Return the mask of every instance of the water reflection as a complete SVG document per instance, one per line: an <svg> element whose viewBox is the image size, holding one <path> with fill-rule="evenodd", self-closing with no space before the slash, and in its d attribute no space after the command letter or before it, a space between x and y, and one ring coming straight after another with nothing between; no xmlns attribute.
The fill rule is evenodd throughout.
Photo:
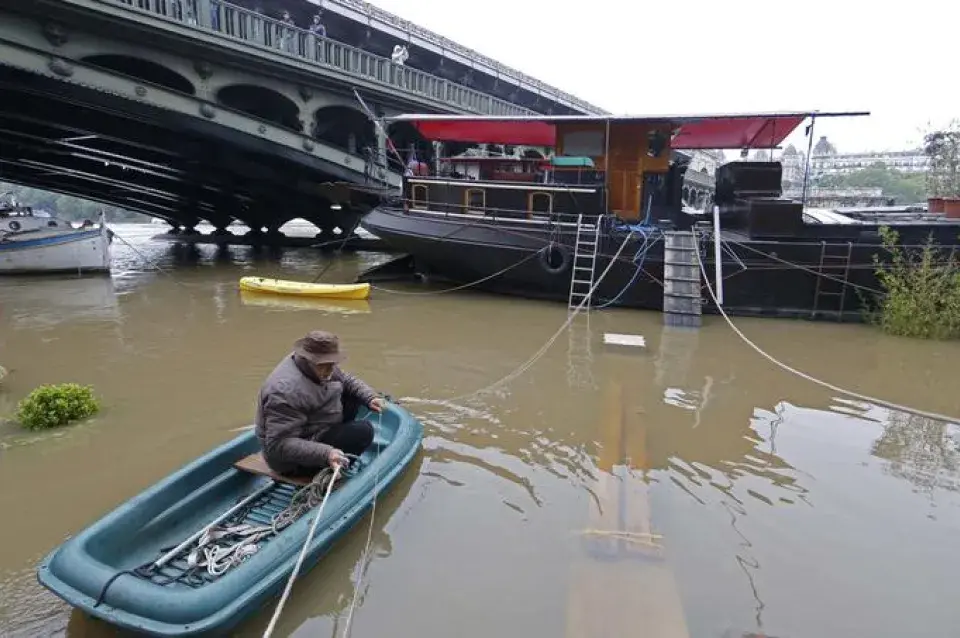
<svg viewBox="0 0 960 638"><path fill-rule="evenodd" d="M930 494L937 488L953 491L960 491L960 477L957 472L960 465L960 426L906 413L894 412L888 414L882 433L871 447L871 453L890 462L884 469L891 475L908 481L918 489Z"/></svg>
<svg viewBox="0 0 960 638"><path fill-rule="evenodd" d="M0 292L0 322L8 327L1 332L8 335L12 329L53 328L59 324L94 321L115 322L121 318L117 295L112 278L108 276L60 277L4 277Z"/></svg>
<svg viewBox="0 0 960 638"><path fill-rule="evenodd" d="M290 295L274 295L243 290L239 293L243 305L265 308L278 311L285 311L304 310L343 314L367 314L371 312L371 307L369 302L365 300L348 300L303 298Z"/></svg>
<svg viewBox="0 0 960 638"><path fill-rule="evenodd" d="M704 490L712 489L739 505L746 496L770 505L775 501L792 504L793 499L806 493L794 468L777 455L772 445L763 450L764 436L759 430L764 427L772 433L782 420L783 405L777 394L764 395L764 388L756 385L748 393L736 384L737 373L730 359L721 355L709 341L701 341L700 332L663 327L657 353L655 385L663 391L663 402L641 408L648 419L648 442L651 468L668 470L669 480L698 502L706 504ZM747 475L763 481L767 485L765 495L757 488L745 489L742 497L734 495L737 479ZM763 404L774 406L774 413L756 407Z"/></svg>

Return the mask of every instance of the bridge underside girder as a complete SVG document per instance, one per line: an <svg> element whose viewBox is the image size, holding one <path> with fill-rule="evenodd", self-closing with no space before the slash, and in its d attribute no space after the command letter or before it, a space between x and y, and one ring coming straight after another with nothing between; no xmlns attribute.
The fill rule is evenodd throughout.
<svg viewBox="0 0 960 638"><path fill-rule="evenodd" d="M203 218L223 228L235 217L252 227L274 229L295 218L305 218L323 229L351 227L356 215L377 203L376 192L344 183L335 175L326 174L300 152L202 120L0 65L0 181L14 182L98 201L149 214L189 228ZM343 205L339 211L329 209L333 201Z"/></svg>

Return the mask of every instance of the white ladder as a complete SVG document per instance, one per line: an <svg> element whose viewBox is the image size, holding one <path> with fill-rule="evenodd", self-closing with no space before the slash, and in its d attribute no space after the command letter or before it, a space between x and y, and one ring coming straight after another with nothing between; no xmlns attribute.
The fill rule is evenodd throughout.
<svg viewBox="0 0 960 638"><path fill-rule="evenodd" d="M572 311L587 298L582 309L589 311L592 300L591 291L594 285L595 268L599 242L599 217L592 225L583 223L583 215L579 214L577 220L577 232L571 271L571 282L568 303L568 310ZM592 229L592 234L585 235L584 231L590 232Z"/></svg>

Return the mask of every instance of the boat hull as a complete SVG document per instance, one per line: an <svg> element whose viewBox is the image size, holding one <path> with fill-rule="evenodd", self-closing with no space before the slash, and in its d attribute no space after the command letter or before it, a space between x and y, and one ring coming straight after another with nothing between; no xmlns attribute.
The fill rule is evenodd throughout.
<svg viewBox="0 0 960 638"><path fill-rule="evenodd" d="M366 283L352 284L323 284L293 281L250 276L241 278L239 284L241 290L244 291L320 299L363 300L368 299L370 292L370 285Z"/></svg>
<svg viewBox="0 0 960 638"><path fill-rule="evenodd" d="M110 272L110 241L107 228L103 227L86 231L77 231L34 238L29 238L0 242L0 274L81 273Z"/></svg>
<svg viewBox="0 0 960 638"><path fill-rule="evenodd" d="M722 250L723 308L729 315L862 321L863 297L880 288L873 265L874 254L884 260L886 253L878 240L858 229L846 229L847 237L817 237L756 241L736 232L724 233ZM527 221L467 219L462 215L414 215L401 209L382 207L370 212L360 221L364 228L415 258L419 274L460 285L476 282L475 288L492 292L567 302L570 296L570 268L550 273L537 253L552 243L562 245L571 253L576 238L575 223L570 230ZM663 310L664 242L661 234L659 240L648 244L642 260L637 259L645 240L638 235L630 239L595 291L592 307L608 306L655 310ZM602 231L595 268L597 280L612 261L627 233ZM712 242L700 249L704 267L714 287L714 248ZM705 285L700 284L703 313L719 313ZM912 232L911 242L922 243L923 228Z"/></svg>
<svg viewBox="0 0 960 638"><path fill-rule="evenodd" d="M312 510L262 545L256 553L218 578L197 585L185 580L162 584L161 576L185 564L181 559L171 561L168 571L148 579L132 570L157 559L162 552L181 543L238 502L243 497L271 483L272 479L233 468L233 463L260 450L252 429L225 443L136 496L51 552L38 566L38 582L71 605L119 627L141 633L164 636L223 635L284 588L312 523ZM423 433L421 424L401 407L389 402L381 419L363 409L358 416L379 424L376 441L384 446L378 456L372 446L362 455L363 468L333 490L305 557L301 575L314 565L338 538L347 532L373 504L375 483L380 495L394 483L419 451ZM277 499L292 492L292 486L277 483L268 489L264 498ZM248 516L258 517L256 500ZM273 499L263 507L277 508Z"/></svg>

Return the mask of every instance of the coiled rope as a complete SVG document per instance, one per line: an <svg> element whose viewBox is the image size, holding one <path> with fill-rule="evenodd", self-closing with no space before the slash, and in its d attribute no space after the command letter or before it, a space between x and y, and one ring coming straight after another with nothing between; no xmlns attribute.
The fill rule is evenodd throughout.
<svg viewBox="0 0 960 638"><path fill-rule="evenodd" d="M809 381L838 393L866 402L871 403L895 410L934 420L952 424L960 424L960 419L937 413L921 410L852 391L819 379L794 368L778 360L766 352L742 333L726 313L716 296L705 269L699 249L696 253L699 266L711 298L718 311L733 331L749 346L766 359L784 370Z"/></svg>
<svg viewBox="0 0 960 638"><path fill-rule="evenodd" d="M188 569L203 568L211 575L216 577L220 576L241 563L259 550L259 542L267 537L278 534L310 510L323 503L325 495L336 481L333 468L323 468L316 474L309 484L298 490L293 496L288 506L273 516L268 525L234 524L222 524L208 528L199 538L197 544L187 557Z"/></svg>

